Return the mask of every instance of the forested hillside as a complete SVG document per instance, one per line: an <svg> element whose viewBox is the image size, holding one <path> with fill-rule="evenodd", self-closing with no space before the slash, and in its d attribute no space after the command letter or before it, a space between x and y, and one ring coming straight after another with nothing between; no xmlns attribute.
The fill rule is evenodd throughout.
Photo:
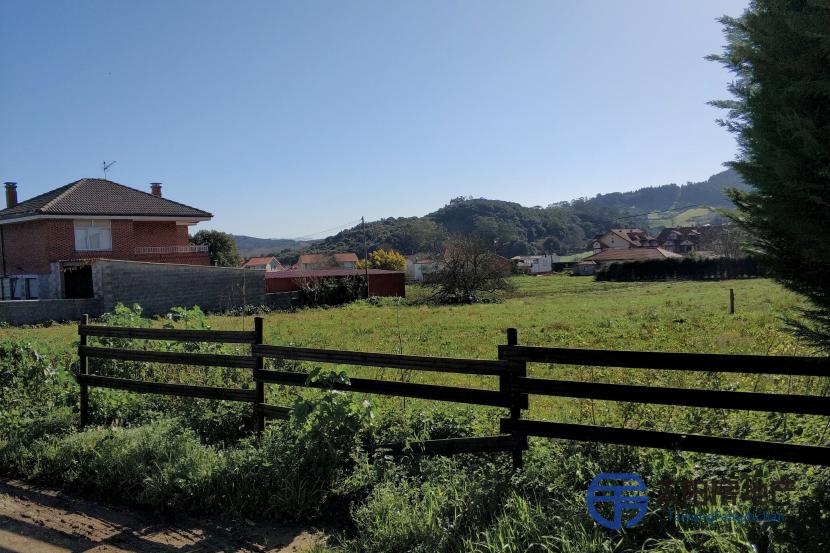
<svg viewBox="0 0 830 553"><path fill-rule="evenodd" d="M630 192L612 193L539 207L526 207L514 202L468 197L455 198L438 210L422 217L388 218L366 223L366 245L370 251L379 248L392 248L406 255L434 252L448 235L456 233L477 234L503 256L542 253L566 254L584 251L591 238L609 228L624 226L664 226L673 214L680 214L689 206L731 207L723 191L728 187L747 188L732 169L714 175L704 182L643 188ZM268 252L261 249L270 245L260 242L258 254L275 253L285 262L294 262L300 252L354 251L362 258L364 250L363 228L356 226L309 245L299 246L293 241L273 241ZM237 237L240 251L251 251L250 245L255 238Z"/></svg>
<svg viewBox="0 0 830 553"><path fill-rule="evenodd" d="M694 183L689 182L684 185L670 184L654 187L647 187L629 192L620 192L598 195L586 201L597 207L621 211L640 212L662 211L692 206L705 205L711 207L732 207L731 203L722 191L726 188L737 188L743 190L747 189L740 176L734 170L730 169L714 175L706 181Z"/></svg>

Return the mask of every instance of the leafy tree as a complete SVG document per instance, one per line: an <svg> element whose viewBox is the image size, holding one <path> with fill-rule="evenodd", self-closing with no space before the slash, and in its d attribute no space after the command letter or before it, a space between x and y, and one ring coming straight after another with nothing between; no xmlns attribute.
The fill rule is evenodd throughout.
<svg viewBox="0 0 830 553"><path fill-rule="evenodd" d="M224 267L239 267L243 261L238 252L235 240L231 234L213 230L200 230L190 239L193 244L203 245L207 244L210 257L211 263Z"/></svg>
<svg viewBox="0 0 830 553"><path fill-rule="evenodd" d="M406 258L398 252L391 250L378 249L369 254L368 268L398 271L403 271L406 267ZM361 269L366 268L367 263L364 259L357 262L357 267Z"/></svg>
<svg viewBox="0 0 830 553"><path fill-rule="evenodd" d="M499 291L508 290L512 287L505 277L511 268L504 265L504 260L500 258L488 247L486 242L477 237L466 235L455 235L446 242L443 252L435 257L439 268L425 276L424 284L433 290L432 299L440 303L473 303L492 296Z"/></svg>
<svg viewBox="0 0 830 553"><path fill-rule="evenodd" d="M557 254L561 251L562 247L561 243L555 236L550 236L544 240L543 245L543 250L546 255Z"/></svg>
<svg viewBox="0 0 830 553"><path fill-rule="evenodd" d="M738 208L735 218L752 236L750 247L762 256L764 264L783 285L807 297L812 305L805 313L805 323L793 323L798 333L826 351L830 350L830 243L824 237L830 221L830 60L830 2L814 0L754 0L740 18L722 17L727 43L722 54L708 57L723 64L737 76L729 87L734 99L711 102L729 112L720 123L736 135L740 151L738 159L730 164L752 188L748 191L731 190L731 197Z"/></svg>

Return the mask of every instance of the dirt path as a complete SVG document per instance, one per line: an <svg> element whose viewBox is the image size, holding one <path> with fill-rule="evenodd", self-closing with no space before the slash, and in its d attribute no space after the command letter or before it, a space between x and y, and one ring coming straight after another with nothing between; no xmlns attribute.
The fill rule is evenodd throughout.
<svg viewBox="0 0 830 553"><path fill-rule="evenodd" d="M244 522L229 527L215 522L180 519L173 524L147 514L133 512L123 508L105 506L92 501L74 498L63 493L37 487L17 481L0 479L0 553L21 552L51 553L78 552L100 553L129 552L168 553L219 552L300 552L309 550L323 534L297 527L256 525Z"/></svg>

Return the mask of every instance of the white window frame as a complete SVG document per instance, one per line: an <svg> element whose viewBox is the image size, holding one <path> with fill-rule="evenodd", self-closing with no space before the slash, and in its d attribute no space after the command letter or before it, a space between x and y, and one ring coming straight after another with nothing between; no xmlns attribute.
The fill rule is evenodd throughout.
<svg viewBox="0 0 830 553"><path fill-rule="evenodd" d="M73 221L74 233L74 241L75 251L112 251L112 238L111 221L107 219L77 219Z"/></svg>

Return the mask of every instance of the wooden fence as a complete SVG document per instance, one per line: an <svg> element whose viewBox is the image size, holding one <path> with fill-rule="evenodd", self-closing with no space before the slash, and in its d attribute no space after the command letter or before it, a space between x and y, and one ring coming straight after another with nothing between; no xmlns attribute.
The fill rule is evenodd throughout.
<svg viewBox="0 0 830 553"><path fill-rule="evenodd" d="M406 450L419 454L443 454L512 451L514 468L521 468L529 436L609 443L823 465L830 465L830 447L805 445L534 420L522 418L529 408L528 395L538 395L681 406L830 416L830 397L824 396L707 390L594 383L527 377L528 362L627 368L830 377L830 358L643 352L519 346L516 328L507 330L506 345L498 346L498 360L485 360L415 356L266 345L263 339L263 319L257 316L253 331L208 331L91 326L85 315L79 327L81 425L89 424L88 390L90 386L157 394L248 402L253 404L257 432L263 431L266 418L285 419L291 415L288 407L265 404L265 384L273 383L291 386L324 388L330 385L310 381L307 373L264 369L266 358L475 375L498 378L498 390L492 390L359 378L333 386L338 390L481 405L503 408L508 416L499 419L501 435L430 440L409 444L386 444L379 446L396 454ZM88 359L93 358L251 369L255 389L235 389L150 382L88 374ZM228 355L150 351L88 346L88 336L153 340L250 344L250 355Z"/></svg>

